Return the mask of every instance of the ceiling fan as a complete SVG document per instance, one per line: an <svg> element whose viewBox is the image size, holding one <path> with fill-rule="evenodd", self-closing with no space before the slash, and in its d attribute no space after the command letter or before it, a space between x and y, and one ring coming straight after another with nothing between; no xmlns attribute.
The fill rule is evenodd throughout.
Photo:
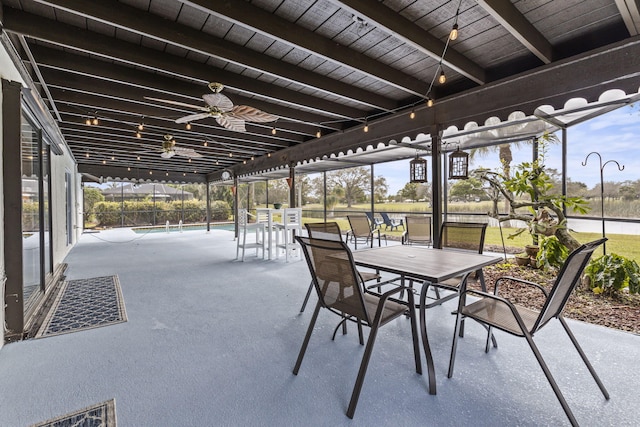
<svg viewBox="0 0 640 427"><path fill-rule="evenodd" d="M176 155L184 157L193 158L203 157L202 155L191 148L186 148L178 146L176 144L175 138L170 134L165 134L164 139L162 143L162 147L151 146L149 145L144 145L144 147L157 152L160 152L162 158L171 158Z"/></svg>
<svg viewBox="0 0 640 427"><path fill-rule="evenodd" d="M208 86L213 93L202 96L207 106L197 106L176 101L147 97L144 98L151 100L194 109L202 111L198 113L188 115L175 120L176 123L187 123L202 119L209 117L214 117L218 124L230 130L244 132L246 131L245 122L258 122L262 123L276 121L278 116L267 113L253 107L242 105L234 105L230 99L220 93L224 87L221 83L211 82Z"/></svg>

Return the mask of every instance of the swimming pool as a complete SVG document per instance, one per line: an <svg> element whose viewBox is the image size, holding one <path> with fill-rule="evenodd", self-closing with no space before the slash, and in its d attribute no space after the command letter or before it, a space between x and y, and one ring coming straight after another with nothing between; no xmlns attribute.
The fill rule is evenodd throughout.
<svg viewBox="0 0 640 427"><path fill-rule="evenodd" d="M170 224L167 231L167 226L156 226L134 227L130 228L136 233L139 234L167 232L180 232L180 226L176 224ZM213 230L217 230L234 231L235 223L212 223L210 227ZM197 231L201 230L203 231L207 229L207 224L187 224L182 226L182 231Z"/></svg>

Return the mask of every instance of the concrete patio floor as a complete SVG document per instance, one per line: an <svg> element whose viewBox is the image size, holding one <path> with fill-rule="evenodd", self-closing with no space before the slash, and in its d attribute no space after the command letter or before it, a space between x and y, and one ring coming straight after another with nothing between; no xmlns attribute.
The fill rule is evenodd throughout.
<svg viewBox="0 0 640 427"><path fill-rule="evenodd" d="M135 234L129 228L84 235L66 259L68 280L118 274L129 321L101 328L9 344L0 350L0 426L26 426L115 398L118 426L344 426L514 426L568 425L568 421L525 341L497 332L499 348L484 354L484 330L470 321L459 345L455 377L446 378L454 321L454 301L428 311L427 322L436 367L438 395L428 395L426 377L414 373L409 320L400 318L380 330L354 420L344 416L363 352L353 326L348 335L330 339L337 317L322 311L298 376L291 373L316 300L314 295L305 313L298 314L310 277L305 262L266 261L248 252L244 263L235 261L235 243L229 231ZM536 335L538 345L578 421L585 426L638 426L640 408L636 403L640 378L636 364L640 359L640 336L570 320L570 325L612 397L606 401L557 321Z"/></svg>

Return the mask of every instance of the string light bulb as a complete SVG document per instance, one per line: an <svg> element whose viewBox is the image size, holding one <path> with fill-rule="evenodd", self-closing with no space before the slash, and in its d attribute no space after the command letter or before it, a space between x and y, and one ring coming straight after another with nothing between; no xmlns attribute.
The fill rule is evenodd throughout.
<svg viewBox="0 0 640 427"><path fill-rule="evenodd" d="M88 116L85 121L85 124L90 126L92 123L90 118Z"/></svg>
<svg viewBox="0 0 640 427"><path fill-rule="evenodd" d="M185 126L186 130L191 130L192 128L192 127L191 123L187 122Z"/></svg>
<svg viewBox="0 0 640 427"><path fill-rule="evenodd" d="M446 77L444 71L445 70L442 70L439 77L438 76L438 81L440 84L444 84L446 81Z"/></svg>
<svg viewBox="0 0 640 427"><path fill-rule="evenodd" d="M137 129L140 131L144 130L144 124L141 122L142 123L138 124Z"/></svg>
<svg viewBox="0 0 640 427"><path fill-rule="evenodd" d="M92 125L98 125L99 123L98 119L95 115L92 121Z"/></svg>
<svg viewBox="0 0 640 427"><path fill-rule="evenodd" d="M273 135L276 135L277 131L275 127L273 127L271 131L272 136Z"/></svg>
<svg viewBox="0 0 640 427"><path fill-rule="evenodd" d="M430 97L428 97L427 100L427 105L428 107L432 107L434 104L434 100Z"/></svg>
<svg viewBox="0 0 640 427"><path fill-rule="evenodd" d="M459 33L458 29L458 25L456 21L453 26L449 37L451 41L455 41L458 37Z"/></svg>
<svg viewBox="0 0 640 427"><path fill-rule="evenodd" d="M204 141L203 144L204 147L207 147L208 146L208 142L206 141Z"/></svg>
<svg viewBox="0 0 640 427"><path fill-rule="evenodd" d="M368 121L366 120L365 119L365 124L363 128L363 130L365 133L369 131Z"/></svg>
<svg viewBox="0 0 640 427"><path fill-rule="evenodd" d="M142 136L142 135L138 130L136 133L136 137L139 138L143 137Z"/></svg>
<svg viewBox="0 0 640 427"><path fill-rule="evenodd" d="M409 116L411 120L415 119L416 113L415 115L415 110L412 110Z"/></svg>
<svg viewBox="0 0 640 427"><path fill-rule="evenodd" d="M316 138L320 138L322 135L320 130L319 129L316 133Z"/></svg>
<svg viewBox="0 0 640 427"><path fill-rule="evenodd" d="M233 153L230 152L229 155L229 157L233 157Z"/></svg>

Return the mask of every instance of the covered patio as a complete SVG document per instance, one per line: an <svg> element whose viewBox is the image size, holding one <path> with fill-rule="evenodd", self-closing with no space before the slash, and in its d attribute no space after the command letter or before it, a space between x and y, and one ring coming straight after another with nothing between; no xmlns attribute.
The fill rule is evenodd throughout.
<svg viewBox="0 0 640 427"><path fill-rule="evenodd" d="M358 343L355 328L331 341L336 318L322 312L298 377L291 372L312 311L297 312L310 280L305 262L264 261L249 254L244 263L232 261L235 245L231 231L135 234L129 228L84 235L67 258L67 280L118 275L129 321L99 328L13 343L0 351L0 419L3 425L22 426L43 421L114 398L118 426L263 425L396 425L449 426L474 425L568 425L568 421L525 342L503 333L497 333L499 348L484 354L484 330L471 321L458 347L455 377L445 378L454 326L454 301L428 311L427 322L436 368L438 395L428 395L426 377L417 375L413 366L409 320L402 317L380 331L354 420L344 415L363 349ZM640 408L632 403L637 391L636 361L640 358L640 338L636 335L574 321L568 321L612 397L606 402L557 321L538 334L539 346L579 422L585 426L633 426L640 417Z"/></svg>

